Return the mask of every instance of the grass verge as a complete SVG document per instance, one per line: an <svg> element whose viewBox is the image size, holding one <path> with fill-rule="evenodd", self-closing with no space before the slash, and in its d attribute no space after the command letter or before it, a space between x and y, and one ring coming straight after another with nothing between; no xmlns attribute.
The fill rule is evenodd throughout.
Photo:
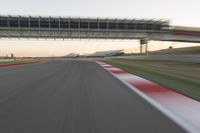
<svg viewBox="0 0 200 133"><path fill-rule="evenodd" d="M107 63L108 63L124 70L131 73L149 80L174 90L188 96L200 101L200 64L196 63L177 62L165 61L152 61L142 60L138 61L134 60L114 59L107 59L103 61Z"/></svg>
<svg viewBox="0 0 200 133"><path fill-rule="evenodd" d="M16 60L12 61L8 61L0 62L0 67L5 66L17 65L24 64L29 64L39 62L38 60Z"/></svg>

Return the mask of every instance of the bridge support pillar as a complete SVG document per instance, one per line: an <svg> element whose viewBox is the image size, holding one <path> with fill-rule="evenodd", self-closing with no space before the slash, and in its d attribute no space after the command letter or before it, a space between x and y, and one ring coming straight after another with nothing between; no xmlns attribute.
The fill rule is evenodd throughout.
<svg viewBox="0 0 200 133"><path fill-rule="evenodd" d="M140 40L140 54L142 54L143 53L143 45L145 45L145 51L144 52L147 53L148 49L148 40Z"/></svg>

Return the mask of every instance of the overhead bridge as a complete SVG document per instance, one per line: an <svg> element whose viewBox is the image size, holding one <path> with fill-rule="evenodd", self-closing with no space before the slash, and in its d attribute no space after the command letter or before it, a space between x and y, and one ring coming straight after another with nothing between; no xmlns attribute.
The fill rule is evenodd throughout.
<svg viewBox="0 0 200 133"><path fill-rule="evenodd" d="M0 37L9 37L42 38L81 38L93 38L97 39L99 38L108 39L106 38L113 39L136 39L151 38L152 34L168 33L169 21L153 20L141 20L131 19L133 20L127 19L104 19L82 18L73 18L67 17L69 18L57 17L58 18L50 17L34 17L28 16L30 17L14 16L0 16Z"/></svg>
<svg viewBox="0 0 200 133"><path fill-rule="evenodd" d="M39 17L29 16L0 16L0 38L42 38L49 39L47 38L60 39L137 39L141 40L141 44L146 44L149 40L168 41L194 42L200 42L200 30L193 30L196 28L183 28L171 26L168 21L151 19L150 20L142 19L141 20L137 19L112 19L106 18L108 19L98 18L78 18L66 17L45 17L37 16Z"/></svg>

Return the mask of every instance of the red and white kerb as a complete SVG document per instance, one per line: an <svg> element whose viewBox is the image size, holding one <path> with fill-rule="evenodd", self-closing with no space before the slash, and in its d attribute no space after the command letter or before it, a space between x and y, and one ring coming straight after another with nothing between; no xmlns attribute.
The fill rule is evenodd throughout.
<svg viewBox="0 0 200 133"><path fill-rule="evenodd" d="M113 66L100 61L96 61L96 63L103 67L105 69L125 84L135 92L146 100L151 104L162 112L170 118L189 132L200 132L200 102L172 90L168 88L152 82L140 77L126 72L120 69Z"/></svg>

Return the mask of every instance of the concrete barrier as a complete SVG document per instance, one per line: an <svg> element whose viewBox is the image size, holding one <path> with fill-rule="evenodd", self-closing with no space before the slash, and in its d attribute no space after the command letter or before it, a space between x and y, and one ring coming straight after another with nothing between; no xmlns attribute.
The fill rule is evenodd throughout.
<svg viewBox="0 0 200 133"><path fill-rule="evenodd" d="M149 55L133 56L125 56L109 57L110 58L114 58L125 59L140 60L154 60L169 61L176 61L187 62L191 62L200 63L200 54L187 54L183 55Z"/></svg>
<svg viewBox="0 0 200 133"><path fill-rule="evenodd" d="M13 61L16 59L0 59L0 62L4 62Z"/></svg>

